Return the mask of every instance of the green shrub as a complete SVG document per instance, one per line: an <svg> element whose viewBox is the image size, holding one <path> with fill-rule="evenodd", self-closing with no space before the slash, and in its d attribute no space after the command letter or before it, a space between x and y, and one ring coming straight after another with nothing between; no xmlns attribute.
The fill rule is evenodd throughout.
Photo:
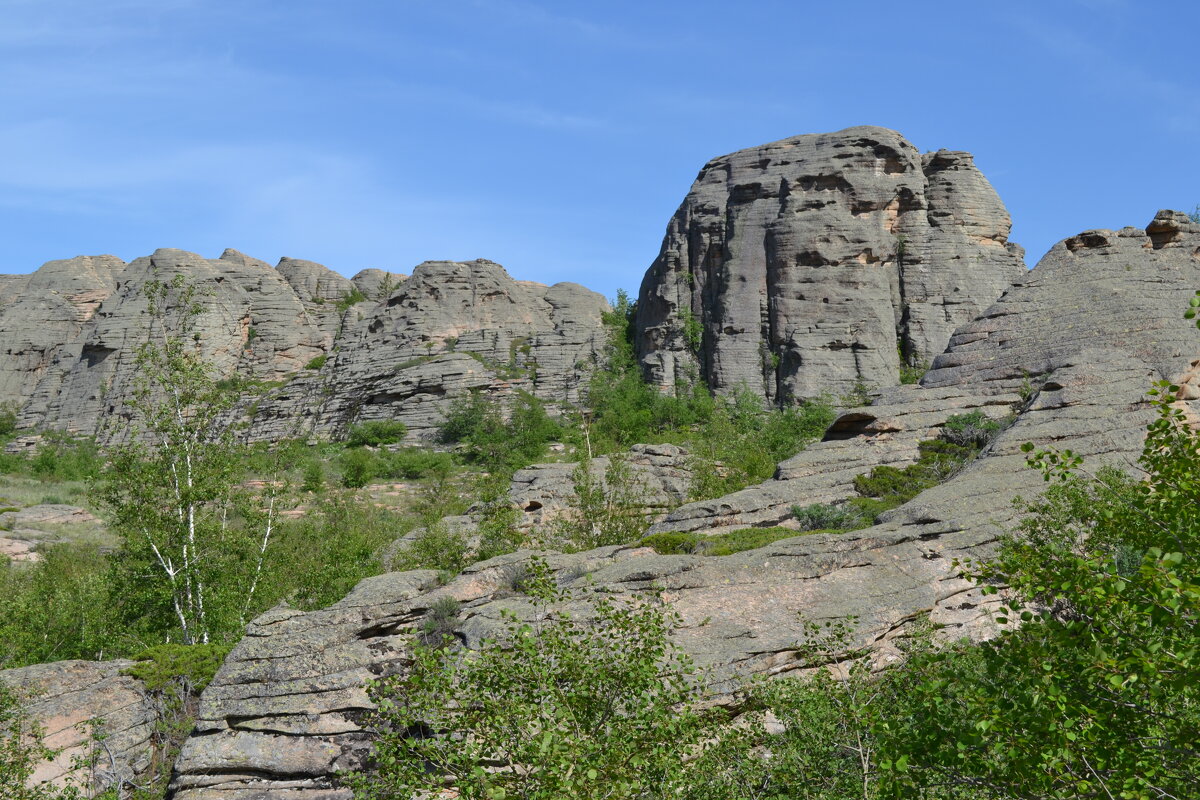
<svg viewBox="0 0 1200 800"><path fill-rule="evenodd" d="M584 620L554 608L570 598L556 588L545 562L533 562L527 584L536 622L529 625L511 614L502 619L503 632L467 658L450 648L415 647L412 666L402 674L375 682L370 692L378 710L370 722L376 734L375 771L351 777L357 797L433 797L451 787L462 800L505 798L637 798L676 797L692 764L691 758L710 734L707 716L693 707L701 692L691 663L669 635L680 619L653 598L619 603L603 598L591 602Z"/></svg>
<svg viewBox="0 0 1200 800"><path fill-rule="evenodd" d="M320 370L326 362L328 358L328 354L321 354L311 359L305 366L305 369L310 370Z"/></svg>
<svg viewBox="0 0 1200 800"><path fill-rule="evenodd" d="M28 463L28 470L34 475L44 480L87 480L98 476L103 466L104 461L94 440L89 438L76 438L64 433L54 432L46 432L38 446L35 453Z"/></svg>
<svg viewBox="0 0 1200 800"><path fill-rule="evenodd" d="M565 432L561 425L549 417L542 402L527 392L517 392L506 422L498 402L486 398L481 392L476 391L452 402L437 438L443 444L458 443L465 445L465 455L471 461L491 471L511 471L530 465L543 456L549 443L562 438Z"/></svg>
<svg viewBox="0 0 1200 800"><path fill-rule="evenodd" d="M0 442L2 442L10 437L16 431L17 419L17 415L16 408L8 404L0 405Z"/></svg>
<svg viewBox="0 0 1200 800"><path fill-rule="evenodd" d="M439 521L429 525L415 535L395 556L393 566L398 571L416 569L427 569L442 570L457 573L468 564L468 543L462 535L450 529L445 523Z"/></svg>
<svg viewBox="0 0 1200 800"><path fill-rule="evenodd" d="M344 487L351 488L363 488L375 477L377 460L375 454L370 451L360 448L345 450L338 459L341 472L341 480Z"/></svg>
<svg viewBox="0 0 1200 800"><path fill-rule="evenodd" d="M988 417L981 410L977 409L968 413L950 416L943 425L939 435L942 440L956 445L981 449L990 444L1004 428L1007 421L994 420Z"/></svg>
<svg viewBox="0 0 1200 800"><path fill-rule="evenodd" d="M354 287L337 302L336 306L339 312L343 313L348 310L351 306L369 299L356 287Z"/></svg>
<svg viewBox="0 0 1200 800"><path fill-rule="evenodd" d="M860 510L848 505L812 504L805 506L792 506L792 512L799 529L803 531L822 530L853 530L864 526L869 522L863 516Z"/></svg>
<svg viewBox="0 0 1200 800"><path fill-rule="evenodd" d="M411 447L395 451L384 451L377 454L376 477L387 479L415 479L448 475L455 470L454 458L449 454L416 447Z"/></svg>
<svg viewBox="0 0 1200 800"><path fill-rule="evenodd" d="M359 423L352 426L347 436L346 444L350 447L373 446L377 447L383 445L397 443L403 440L407 432L407 425L397 420L372 420Z"/></svg>
<svg viewBox="0 0 1200 800"><path fill-rule="evenodd" d="M145 650L133 657L136 663L123 672L142 681L148 691L176 691L196 696L206 688L223 662L233 645L228 643L193 644L163 644Z"/></svg>
<svg viewBox="0 0 1200 800"><path fill-rule="evenodd" d="M301 490L312 493L318 493L324 490L325 486L325 473L324 468L320 461L314 459L305 462L302 472Z"/></svg>
<svg viewBox="0 0 1200 800"><path fill-rule="evenodd" d="M452 596L446 595L436 599L430 607L420 627L419 641L424 645L434 647L442 646L453 638L453 632L458 619L461 606L460 602Z"/></svg>
<svg viewBox="0 0 1200 800"><path fill-rule="evenodd" d="M381 554L384 548L413 528L415 520L361 499L352 493L336 492L322 499L301 518L279 520L276 535L268 549L263 580L252 613L257 614L283 600L302 610L322 608L345 597L362 579L383 572Z"/></svg>
<svg viewBox="0 0 1200 800"><path fill-rule="evenodd" d="M131 644L116 621L109 577L109 558L95 545L63 543L46 546L41 552L42 560L31 564L12 564L0 558L0 669L66 659L92 660L128 654Z"/></svg>

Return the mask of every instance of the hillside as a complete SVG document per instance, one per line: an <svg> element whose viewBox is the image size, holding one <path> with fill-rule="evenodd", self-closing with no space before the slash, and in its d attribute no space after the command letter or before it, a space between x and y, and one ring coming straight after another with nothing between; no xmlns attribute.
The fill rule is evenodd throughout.
<svg viewBox="0 0 1200 800"><path fill-rule="evenodd" d="M106 255L49 262L34 274L0 279L0 400L13 405L20 435L9 446L36 453L44 431L70 431L113 445L127 440L135 415L136 345L145 338L145 284L159 275L184 274L205 292L195 340L231 390L245 392L224 418L242 440L313 449L345 440L357 424L388 420L405 423L403 439L379 444L380 459L408 444L451 451L470 466L453 481L428 470L400 491L424 498L423 511L390 537L383 562L406 569L372 575L331 604L277 604L247 624L201 697L169 783L177 800L347 800L336 773L363 767L371 750L369 681L409 669L415 641L437 608L455 608L445 630L467 649L481 650L513 613L525 620L536 612L518 583L544 557L554 581L577 592L569 607L586 618L590 602L659 595L679 617L671 640L711 677L715 703L731 707L748 678L803 675L814 666L805 622L852 621L841 651L864 655L876 671L901 661L922 626L933 625L938 643L992 638L1001 600L962 575L960 561L990 557L1023 516L1013 501L1040 495L1043 476L1026 466L1026 446L1072 450L1094 471L1106 465L1135 474L1147 427L1158 413L1145 396L1154 380L1177 386L1176 408L1196 420L1200 358L1196 330L1179 319L1200 284L1200 224L1181 212L1159 211L1145 227L1087 231L1066 237L1027 272L1002 202L965 152L920 153L894 131L862 126L831 134L798 136L714 159L705 166L674 217L632 309L570 283L550 287L516 281L494 262L424 262L406 276L367 271L348 280L315 264L285 258L276 268L231 250L215 260L167 249L127 264ZM55 700L34 709L43 719L107 717L116 758L130 775L147 769L152 747L136 681L109 663L79 661L0 672L11 685L42 685ZM483 398L495 401L497 449L518 448L514 414L536 400L550 421L536 458L555 440L559 456L546 464L489 459L480 439L447 439L444 423ZM716 444L780 424L787 412L824 420L808 446L796 421L788 454L767 475L747 469ZM625 417L659 436L652 442L602 439L606 410L596 397L626 398L643 389L672 403L652 424ZM476 561L453 568L404 560L432 531L453 536ZM931 443L957 443L948 467L929 479ZM510 547L488 550L500 519ZM869 489L890 474L909 491ZM958 441L964 419L987 435ZM599 541L601 519L625 538ZM387 486L361 489L377 505ZM105 710L119 694L126 714ZM296 514L317 513L306 499Z"/></svg>

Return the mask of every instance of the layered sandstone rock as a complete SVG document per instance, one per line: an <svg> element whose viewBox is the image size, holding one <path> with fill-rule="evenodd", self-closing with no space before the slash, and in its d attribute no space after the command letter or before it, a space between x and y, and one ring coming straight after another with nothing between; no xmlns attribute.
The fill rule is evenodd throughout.
<svg viewBox="0 0 1200 800"><path fill-rule="evenodd" d="M919 364L942 352L954 328L970 320L1024 273L1023 250L1007 241L1011 221L1002 203L967 153L941 150L923 156L895 130L858 126L835 133L798 136L713 159L703 169L668 226L661 252L642 281L637 312L638 352L647 374L666 389L699 373L715 390L729 390L743 383L773 402L848 391L857 381L879 386L896 384L901 364Z"/></svg>
<svg viewBox="0 0 1200 800"><path fill-rule="evenodd" d="M294 438L299 435L337 435L354 422L379 419L399 419L409 427L411 441L421 441L440 425L452 400L476 390L503 400L522 389L552 404L575 403L605 344L601 315L608 307L603 297L576 284L562 283L551 286L513 280L500 265L483 259L470 262L424 262L383 301L361 303L347 310L334 351L319 372L305 372L260 404L250 435L260 439Z"/></svg>
<svg viewBox="0 0 1200 800"><path fill-rule="evenodd" d="M125 788L136 783L136 779L151 763L158 708L137 679L120 674L135 662L118 660L104 662L66 661L0 671L0 682L24 700L24 713L42 729L44 745L58 751L53 760L40 763L30 779L31 785L43 784L64 785L70 780L96 794L110 787Z"/></svg>

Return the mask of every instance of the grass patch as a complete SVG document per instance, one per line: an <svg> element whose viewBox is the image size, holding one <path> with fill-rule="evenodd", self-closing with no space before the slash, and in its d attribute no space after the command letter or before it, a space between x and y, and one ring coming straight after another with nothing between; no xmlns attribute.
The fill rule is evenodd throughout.
<svg viewBox="0 0 1200 800"><path fill-rule="evenodd" d="M651 547L660 554L688 554L710 556L724 556L758 548L779 540L829 531L819 530L803 531L780 527L746 528L712 536L696 533L668 532L650 535L641 540L640 545Z"/></svg>

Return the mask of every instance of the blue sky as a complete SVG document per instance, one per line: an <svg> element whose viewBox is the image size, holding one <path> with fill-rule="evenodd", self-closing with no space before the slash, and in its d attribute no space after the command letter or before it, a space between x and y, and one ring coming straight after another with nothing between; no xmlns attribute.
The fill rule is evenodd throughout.
<svg viewBox="0 0 1200 800"><path fill-rule="evenodd" d="M317 260L348 275L368 266L406 272L422 260L491 258L523 280L580 282L611 297L619 286L634 290L658 249L666 223L704 162L716 155L796 134L874 123L899 130L921 149L969 149L1007 204L1031 266L1055 241L1088 228L1146 224L1158 208L1194 209L1200 198L1200 60L1195 57L1200 5L1192 0L1030 0L931 2L648 2L345 0L0 0L0 272L28 272L50 259L108 252L129 260L165 246L216 256L227 246L273 262L283 255Z"/></svg>

